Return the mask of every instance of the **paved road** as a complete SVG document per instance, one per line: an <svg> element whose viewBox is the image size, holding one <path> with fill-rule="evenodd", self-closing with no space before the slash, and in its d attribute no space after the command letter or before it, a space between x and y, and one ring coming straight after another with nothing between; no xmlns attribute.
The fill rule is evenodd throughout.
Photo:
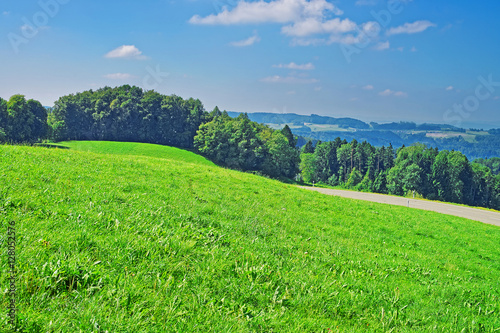
<svg viewBox="0 0 500 333"><path fill-rule="evenodd" d="M443 203L393 196L379 194L360 192L309 187L300 187L302 188L319 192L325 194L355 199L387 204L403 206L431 211L451 215L457 216L493 225L500 226L500 213L491 211Z"/></svg>

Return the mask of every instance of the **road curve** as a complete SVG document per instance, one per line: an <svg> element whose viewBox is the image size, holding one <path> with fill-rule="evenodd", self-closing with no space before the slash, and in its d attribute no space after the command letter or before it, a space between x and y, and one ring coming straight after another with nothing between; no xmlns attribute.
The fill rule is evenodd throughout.
<svg viewBox="0 0 500 333"><path fill-rule="evenodd" d="M465 218L493 225L500 226L500 213L492 211L437 202L393 196L371 193L321 188L300 186L301 188L319 192L324 194L344 197L354 199L374 202L402 206L431 211Z"/></svg>

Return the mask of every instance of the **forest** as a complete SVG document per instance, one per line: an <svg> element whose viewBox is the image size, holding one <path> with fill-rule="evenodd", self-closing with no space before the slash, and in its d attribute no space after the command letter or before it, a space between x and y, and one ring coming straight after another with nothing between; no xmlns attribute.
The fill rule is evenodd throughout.
<svg viewBox="0 0 500 333"><path fill-rule="evenodd" d="M299 149L297 142L304 139L295 136L287 125L280 131L250 120L246 114L241 114L234 118L216 108L208 113L199 99L186 99L173 95L169 96L127 85L114 88L106 87L95 91L91 90L60 97L49 111L36 100L26 100L23 95L14 95L8 101L0 98L0 142L32 144L46 140L97 140L153 143L189 149L200 153L219 165L238 170L251 172L279 179L319 183L362 191L400 195L415 195L423 198L490 208L500 209L500 163L498 158L483 159L471 163L464 154L458 151L430 148L422 143L396 149L391 145L377 147L365 141L359 142L355 139L348 141L339 137L331 141L308 141Z"/></svg>

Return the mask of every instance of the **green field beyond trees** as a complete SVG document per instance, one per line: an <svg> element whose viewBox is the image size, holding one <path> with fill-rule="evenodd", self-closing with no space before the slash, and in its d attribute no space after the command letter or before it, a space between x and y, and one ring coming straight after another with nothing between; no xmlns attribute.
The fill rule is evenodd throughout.
<svg viewBox="0 0 500 333"><path fill-rule="evenodd" d="M262 177L221 168L193 153L174 148L132 143L70 142L60 144L71 149L60 149L0 145L0 215L2 248L0 278L2 289L1 308L6 309L9 302L6 236L8 223L16 221L16 244L18 327L26 332L428 332L496 332L500 327L500 228L460 218L429 212L322 195ZM8 331L6 310L0 313L2 333Z"/></svg>

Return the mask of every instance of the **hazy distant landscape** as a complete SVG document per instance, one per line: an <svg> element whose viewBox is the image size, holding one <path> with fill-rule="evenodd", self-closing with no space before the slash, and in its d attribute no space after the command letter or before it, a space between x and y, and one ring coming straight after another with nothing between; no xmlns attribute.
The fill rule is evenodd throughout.
<svg viewBox="0 0 500 333"><path fill-rule="evenodd" d="M350 141L354 139L361 142L365 140L374 146L387 146L391 144L398 147L403 145L407 146L416 143L421 143L444 150L457 150L463 152L469 159L488 158L500 156L500 129L487 130L470 128L466 129L444 124L418 124L411 122L395 122L379 124L374 122L368 123L353 118L337 118L314 115L309 116L294 114L264 113L248 113L249 118L253 121L266 124L275 129L281 129L287 124L294 134L304 138L298 141L301 147L309 139L325 141L331 141L338 137ZM239 112L227 112L231 116L236 117Z"/></svg>

